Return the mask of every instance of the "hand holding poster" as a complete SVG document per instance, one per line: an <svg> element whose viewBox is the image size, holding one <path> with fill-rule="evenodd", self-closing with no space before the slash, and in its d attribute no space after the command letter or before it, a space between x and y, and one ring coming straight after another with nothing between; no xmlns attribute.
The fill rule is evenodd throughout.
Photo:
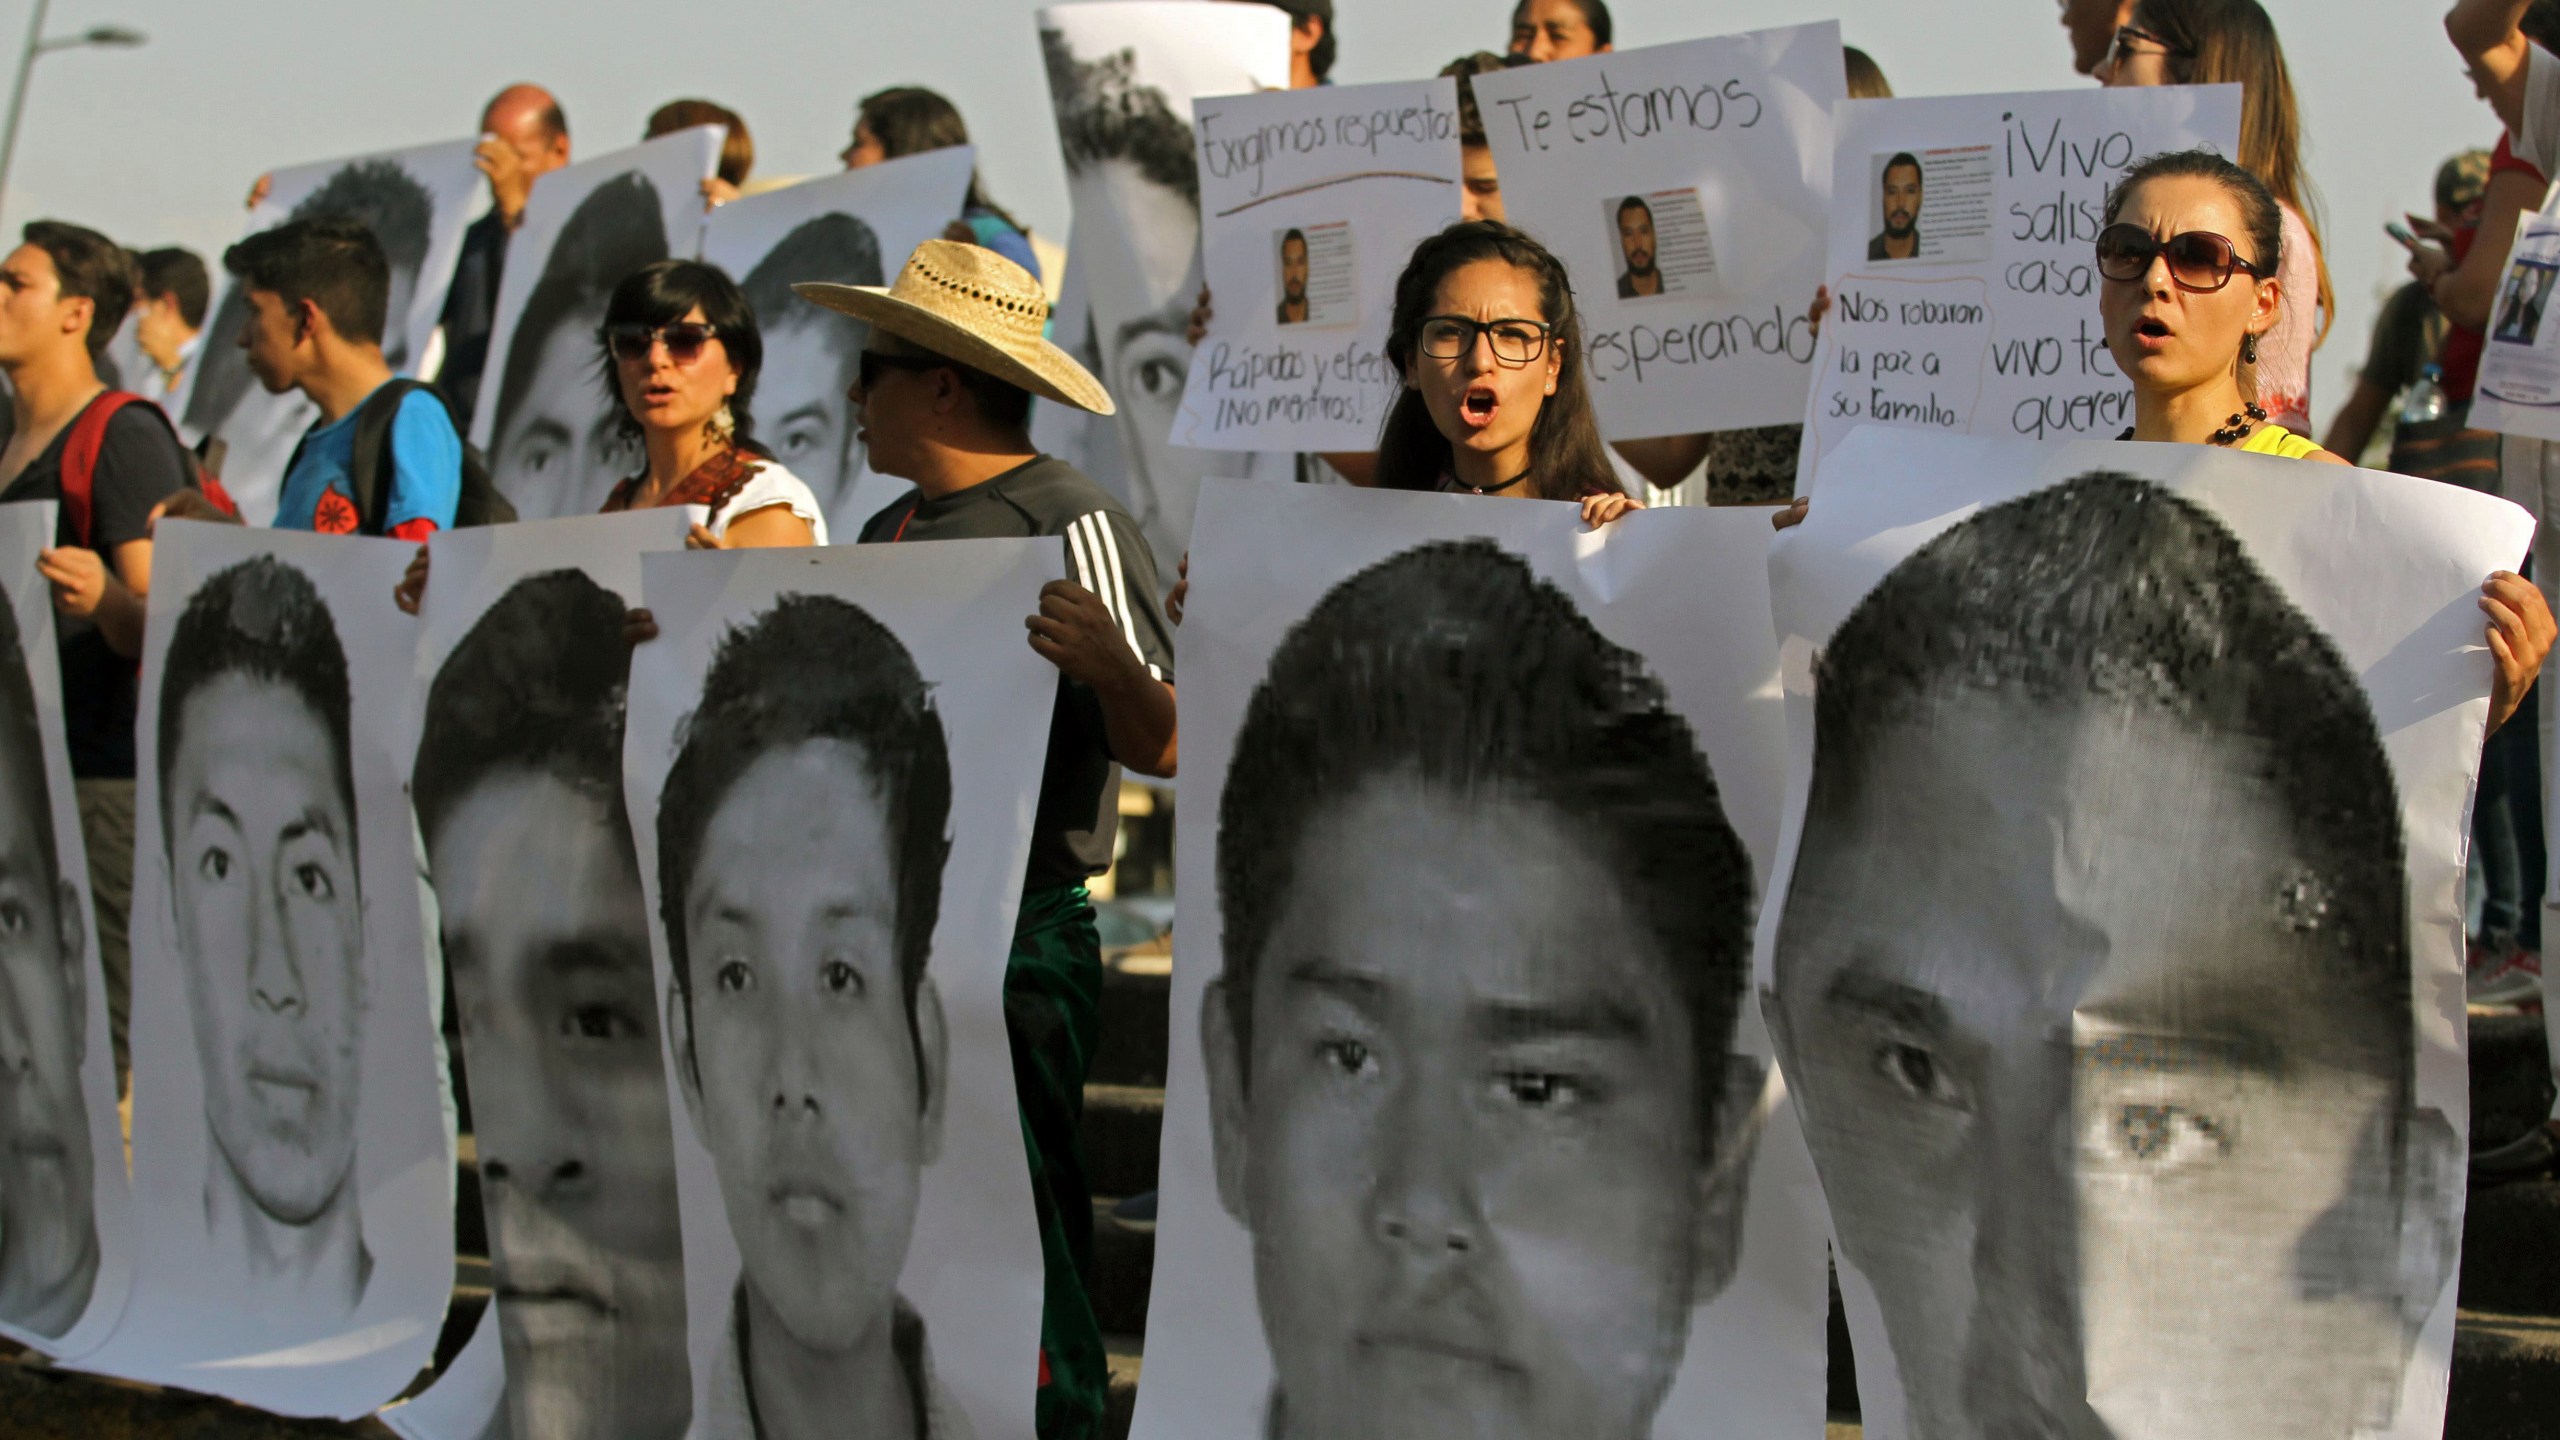
<svg viewBox="0 0 2560 1440"><path fill-rule="evenodd" d="M1210 486L1201 510L1185 656L1186 779L1204 798L1176 843L1185 919L1177 932L1157 1266L1135 1440L1498 1436L1508 1440L1662 1440L1818 1434L1822 1428L1824 1248L1813 1180L1747 984L1750 917L1776 845L1783 734L1763 564L1771 536L1757 511L1661 509L1590 532L1570 506L1236 482Z"/></svg>
<svg viewBox="0 0 2560 1440"><path fill-rule="evenodd" d="M1058 674L1019 638L1044 583L1062 576L1064 556L1055 539L647 555L642 592L663 633L633 652L624 794L646 894L675 1140L696 1436L914 1433L943 1440L1032 1434L1042 1291L1041 1251L1014 1093L1003 989Z"/></svg>
<svg viewBox="0 0 2560 1440"><path fill-rule="evenodd" d="M1473 81L1512 222L1533 233L1564 261L1582 310L1588 371L1603 431L1615 440L1791 422L1801 415L1815 342L1805 314L1823 274L1812 243L1825 230L1831 198L1830 111L1845 90L1838 26L1827 22L1606 54L1478 76Z"/></svg>
<svg viewBox="0 0 2560 1440"><path fill-rule="evenodd" d="M2560 442L2560 317L2549 313L2560 276L2560 219L2547 210L2520 217L2507 271L2494 300L2468 424L2478 428Z"/></svg>
<svg viewBox="0 0 2560 1440"><path fill-rule="evenodd" d="M394 372L433 379L442 357L433 346L464 230L483 189L471 141L464 140L300 166L274 172L266 196L250 214L244 236L290 221L326 215L355 219L374 232L389 262L391 283L381 344ZM219 474L252 524L270 523L291 452L320 411L298 392L271 393L263 387L238 341L251 312L246 292L216 262L213 268L217 292L194 362L166 403L188 437L213 436L225 445Z"/></svg>
<svg viewBox="0 0 2560 1440"><path fill-rule="evenodd" d="M800 281L881 287L920 243L940 235L963 209L974 167L975 150L957 145L740 198L715 210L703 226L701 258L735 277L759 321L765 356L753 404L758 438L782 465L811 488L833 534L856 535L867 518L908 490L910 482L875 475L865 463L849 396L868 329L795 296L789 286Z"/></svg>
<svg viewBox="0 0 2560 1440"><path fill-rule="evenodd" d="M57 506L51 501L0 505L0 714L0 868L17 922L0 954L0 1032L8 1048L0 1070L0 1335L56 1357L76 1358L106 1338L123 1309L135 1242L118 1119L116 1066L79 810L67 752L52 589L36 562L57 536Z"/></svg>
<svg viewBox="0 0 2560 1440"><path fill-rule="evenodd" d="M2483 578L2523 556L2532 523L2516 506L2450 485L2197 445L2031 442L1868 428L1826 458L1806 523L1777 542L1770 567L1791 737L1781 882L1760 912L1760 983L1831 1210L1867 1434L1881 1440L2020 1435L2242 1440L2273 1436L2435 1440L2443 1420L2464 1202L2463 865L2491 673L2477 600Z"/></svg>
<svg viewBox="0 0 2560 1440"><path fill-rule="evenodd" d="M2133 164L2155 153L2201 147L2232 155L2238 149L2239 86L2110 89L1844 102L1835 110L1836 154L1827 272L1834 302L1824 326L1797 487L1804 494L1824 454L1863 423L2045 439L2114 435L2132 422L2132 390L2116 371L2099 318L2094 248L2108 190Z"/></svg>
<svg viewBox="0 0 2560 1440"><path fill-rule="evenodd" d="M623 441L616 420L620 405L608 400L596 380L602 352L598 336L610 291L626 276L656 261L695 255L704 221L700 182L715 172L724 130L705 125L545 173L534 184L522 221L509 242L471 439L487 458L496 487L526 520L597 513L616 482L639 468L638 450Z"/></svg>
<svg viewBox="0 0 2560 1440"><path fill-rule="evenodd" d="M1402 386L1383 352L1396 280L1416 243L1459 219L1461 180L1454 79L1266 93L1194 101L1194 130L1201 178L1204 260L1216 307L1210 330L1195 352L1173 438L1179 444L1217 450L1367 450L1375 447L1387 406Z"/></svg>
<svg viewBox="0 0 2560 1440"><path fill-rule="evenodd" d="M156 531L139 726L133 914L133 1200L140 1242L130 1298L114 1335L80 1367L232 1398L286 1415L361 1416L396 1396L431 1358L453 1282L453 1152L444 1129L431 958L403 758L395 754L414 663L415 625L391 596L416 547L406 542L163 520Z"/></svg>

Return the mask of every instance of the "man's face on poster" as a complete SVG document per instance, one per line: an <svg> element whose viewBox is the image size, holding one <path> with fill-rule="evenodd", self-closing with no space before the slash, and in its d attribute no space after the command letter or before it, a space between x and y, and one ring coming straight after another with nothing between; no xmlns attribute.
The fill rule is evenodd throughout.
<svg viewBox="0 0 2560 1440"><path fill-rule="evenodd" d="M280 1223L303 1226L322 1216L345 1195L354 1162L361 1036L367 996L354 818L337 780L337 738L299 691L278 682L234 671L207 682L183 703L176 718L181 730L165 792L176 946L183 962L210 1132L221 1158L250 1200Z"/></svg>
<svg viewBox="0 0 2560 1440"><path fill-rule="evenodd" d="M1262 1324L1294 1440L1376 1436L1499 1436L1514 1440L1631 1440L1645 1435L1681 1361L1698 1292L1719 1285L1731 1259L1715 1211L1691 1011L1657 943L1587 835L1546 802L1492 788L1473 795L1401 775L1372 781L1312 819L1295 849L1289 891L1253 968L1250 1043L1234 1032L1222 986L1210 988L1203 1015L1222 1200L1252 1234Z"/></svg>
<svg viewBox="0 0 2560 1440"><path fill-rule="evenodd" d="M2321 880L2307 869L2263 745L2115 700L2058 702L1940 688L1850 763L1855 793L1815 797L1775 954L1778 1018L1845 1254L1874 1284L1919 1437L2345 1438L2390 1397L2406 1355L2405 1302L2431 1307L2439 1281L2401 1276L2405 1130L2408 1013L2382 1013L2339 980L2344 943Z"/></svg>
<svg viewBox="0 0 2560 1440"><path fill-rule="evenodd" d="M480 780L440 823L429 852L478 1101L476 1128L514 1433L586 1440L679 1436L689 1411L681 1248L673 1148L654 997L646 908L631 844L603 797L531 769L507 769Z"/></svg>
<svg viewBox="0 0 2560 1440"><path fill-rule="evenodd" d="M846 1352L893 1321L897 1283L916 1221L921 1172L939 1146L940 1017L928 987L919 991L913 1023L897 966L895 867L884 802L863 749L839 740L815 740L768 752L735 781L708 822L682 905L691 990L687 1096L697 1131L712 1155L747 1285L803 1348Z"/></svg>
<svg viewBox="0 0 2560 1440"><path fill-rule="evenodd" d="M1307 241L1301 236L1285 237L1281 249L1281 264L1283 299L1293 307L1305 303L1310 266Z"/></svg>
<svg viewBox="0 0 2560 1440"><path fill-rule="evenodd" d="M1641 205L1629 205L1621 208L1616 216L1622 256L1627 272L1632 275L1652 274L1655 265L1656 237L1653 218L1649 208Z"/></svg>
<svg viewBox="0 0 2560 1440"><path fill-rule="evenodd" d="M1119 406L1118 424L1128 469L1125 499L1164 567L1186 547L1200 484L1229 461L1216 452L1177 446L1170 441L1194 348L1187 339L1190 310L1201 283L1195 256L1199 231L1198 207L1177 190L1151 181L1135 163L1111 160L1088 165L1070 184L1080 213L1130 217L1131 232L1094 239L1084 247L1104 383Z"/></svg>
<svg viewBox="0 0 2560 1440"><path fill-rule="evenodd" d="M1884 173L1882 185L1882 210L1885 235L1898 240L1913 234L1923 201L1923 173L1915 166L1902 164L1889 166Z"/></svg>
<svg viewBox="0 0 2560 1440"><path fill-rule="evenodd" d="M492 469L495 486L513 502L524 520L590 514L600 509L630 454L617 432L617 417L597 382L598 348L593 337L603 317L599 309L568 316L545 336L524 393L507 408L503 431L493 437Z"/></svg>
<svg viewBox="0 0 2560 1440"><path fill-rule="evenodd" d="M81 1069L86 1050L85 932L76 890L58 877L44 841L52 820L32 765L15 755L0 759L0 1318L25 1325L40 1314L66 1312L65 1323L83 1306L94 1262L93 1161ZM38 743L31 713L22 724L3 720L10 745Z"/></svg>
<svg viewBox="0 0 2560 1440"><path fill-rule="evenodd" d="M416 358L410 352L410 311L416 297L418 281L418 269L394 264L389 267L389 283L382 344L387 362L397 371L407 371Z"/></svg>
<svg viewBox="0 0 2560 1440"><path fill-rule="evenodd" d="M831 512L855 477L854 414L848 391L857 376L859 354L869 327L845 322L813 307L801 306L816 319L778 324L764 331L764 360L754 401L758 437L785 467L811 487L822 512Z"/></svg>

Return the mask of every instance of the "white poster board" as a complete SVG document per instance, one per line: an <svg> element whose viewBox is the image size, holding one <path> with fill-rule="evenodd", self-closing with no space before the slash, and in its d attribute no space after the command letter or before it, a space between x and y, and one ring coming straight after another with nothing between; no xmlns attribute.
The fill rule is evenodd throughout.
<svg viewBox="0 0 2560 1440"><path fill-rule="evenodd" d="M453 1282L452 1169L433 1048L437 1022L414 836L397 745L412 664L416 622L395 609L391 592L416 548L404 542L164 520L157 533L139 725L133 944L133 1192L139 1242L131 1296L117 1331L79 1367L229 1397L282 1414L357 1417L394 1398L429 1361Z"/></svg>
<svg viewBox="0 0 2560 1440"><path fill-rule="evenodd" d="M460 1025L494 1295L470 1346L430 1391L387 1416L410 1440L475 1440L488 1430L573 1440L681 1440L689 1417L682 1259L670 1125L643 894L620 799L625 613L638 602L642 552L679 550L692 513L670 508L443 532L434 537L404 749Z"/></svg>
<svg viewBox="0 0 2560 1440"><path fill-rule="evenodd" d="M751 1416L819 1409L849 1431L872 1432L926 1413L933 1435L1019 1436L1031 1433L1043 1270L1012 1082L1002 991L1058 677L1019 637L1041 586L1064 572L1054 541L1025 540L644 556L643 593L662 634L633 653L625 791L648 899L677 1151L696 1437L752 1434ZM827 1376L802 1394L757 1393L741 1358L748 1334L763 1373Z"/></svg>
<svg viewBox="0 0 2560 1440"><path fill-rule="evenodd" d="M327 214L357 219L376 231L392 270L383 350L395 372L432 379L441 361L435 338L465 229L485 195L470 139L289 167L273 173L266 198L249 212L244 237L292 220ZM320 412L296 391L270 395L252 373L238 339L249 315L245 293L215 256L209 258L215 289L197 356L165 403L190 441L209 434L225 442L221 478L251 524L270 523L292 449Z"/></svg>
<svg viewBox="0 0 2560 1440"><path fill-rule="evenodd" d="M1768 1012L1827 1192L1868 1435L2107 1434L2210 1440L2284 1434L2434 1439L2443 1421L2461 1233L2466 1122L2462 870L2490 678L2478 586L2524 554L2532 523L2516 506L2454 486L2204 447L1903 434L1867 428L1825 460L1809 519L1772 550L1771 573L1791 739L1780 885L1761 910L1758 965Z"/></svg>
<svg viewBox="0 0 2560 1440"><path fill-rule="evenodd" d="M1149 539L1160 574L1171 576L1187 541L1199 486L1209 476L1233 472L1229 456L1175 444L1173 434L1193 356L1187 326L1203 280L1199 251L1203 191L1190 121L1194 98L1287 88L1290 64L1288 15L1264 4L1204 6L1193 0L1098 0L1039 11L1040 38L1074 206L1070 272L1054 339L1093 369L1118 406L1117 418L1084 427L1111 429L1117 444L1091 438L1081 447L1088 473L1124 503ZM1081 334L1070 323L1080 307L1088 320Z"/></svg>
<svg viewBox="0 0 2560 1440"><path fill-rule="evenodd" d="M1193 355L1174 441L1215 450L1359 451L1375 448L1387 408L1403 387L1384 352L1396 281L1416 243L1460 219L1461 176L1454 79L1301 90L1195 100L1194 119L1202 193L1205 270L1217 303L1208 332Z"/></svg>
<svg viewBox="0 0 2560 1440"><path fill-rule="evenodd" d="M485 454L496 486L527 520L596 513L617 481L640 469L638 450L619 436L620 403L604 392L598 334L609 293L625 276L656 261L695 255L705 215L700 182L714 173L725 130L705 125L548 172L535 182L521 223L510 238L470 440Z"/></svg>
<svg viewBox="0 0 2560 1440"><path fill-rule="evenodd" d="M1617 440L1792 422L1801 415L1815 344L1805 313L1822 275L1817 247L1831 204L1831 106L1846 92L1838 24L1829 21L1600 55L1476 76L1472 83L1499 171L1507 215L1563 259L1581 310L1586 371L1603 431Z"/></svg>
<svg viewBox="0 0 2560 1440"><path fill-rule="evenodd" d="M2468 423L2474 427L2560 442L2560 317L2548 314L2560 276L2560 219L2547 210L2520 216L2507 270L2494 299Z"/></svg>
<svg viewBox="0 0 2560 1440"><path fill-rule="evenodd" d="M1204 495L1184 637L1185 782L1207 797L1176 843L1185 914L1175 952L1157 1275L1134 1435L1140 1440L1257 1440L1266 1435L1773 1436L1821 1433L1826 1295L1820 1201L1748 987L1750 914L1777 841L1784 730L1761 570L1770 537L1759 512L1657 509L1591 533L1567 505L1222 482Z"/></svg>
<svg viewBox="0 0 2560 1440"><path fill-rule="evenodd" d="M57 1357L77 1358L107 1337L124 1306L134 1242L117 1104L117 1080L83 835L68 755L51 586L37 570L38 555L53 546L58 524L54 501L0 504L0 576L6 577L0 615L0 758L0 888L21 920L0 956L0 1033L9 1047L0 1070L0 1336Z"/></svg>
<svg viewBox="0 0 2560 1440"><path fill-rule="evenodd" d="M832 534L853 538L868 518L905 493L911 482L874 474L866 465L848 392L855 380L868 326L799 298L789 287L799 281L883 287L893 279L918 244L940 236L962 211L974 166L975 150L962 146L917 154L735 200L713 212L702 233L702 257L738 280L758 318L765 357L752 407L757 437L791 473L811 487Z"/></svg>
<svg viewBox="0 0 2560 1440"><path fill-rule="evenodd" d="M1834 113L1837 150L1826 272L1834 303L1823 325L1797 489L1804 494L1824 455L1861 424L2048 440L2113 437L2133 421L2132 390L2117 371L2099 322L2094 248L2109 190L2134 163L2157 153L2196 148L2237 154L2241 87L2220 86L2103 89L1843 102ZM1913 195L1906 160L1917 160L1923 182Z"/></svg>

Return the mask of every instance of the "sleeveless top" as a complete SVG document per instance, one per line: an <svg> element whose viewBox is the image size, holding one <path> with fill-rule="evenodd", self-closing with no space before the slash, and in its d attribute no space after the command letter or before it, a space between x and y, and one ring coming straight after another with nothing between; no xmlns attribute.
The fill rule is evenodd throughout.
<svg viewBox="0 0 2560 1440"><path fill-rule="evenodd" d="M732 519L777 505L786 506L810 526L814 545L829 544L825 520L812 490L780 464L734 447L714 454L656 500L656 506L700 505L707 508L705 528L722 537ZM602 509L602 514L629 510L646 474L626 478L615 485Z"/></svg>
<svg viewBox="0 0 2560 1440"><path fill-rule="evenodd" d="M2306 436L2295 433L2278 424L2268 423L2261 425L2234 449L2278 456L2284 458L2301 459L2320 452L2321 447Z"/></svg>

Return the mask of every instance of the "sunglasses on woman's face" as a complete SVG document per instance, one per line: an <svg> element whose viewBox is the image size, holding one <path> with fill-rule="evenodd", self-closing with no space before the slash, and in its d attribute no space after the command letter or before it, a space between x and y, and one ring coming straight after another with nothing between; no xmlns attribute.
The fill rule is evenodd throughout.
<svg viewBox="0 0 2560 1440"><path fill-rule="evenodd" d="M2137 283L2146 277L2155 258L2165 258L2173 281L2182 289L2200 294L2223 290L2236 270L2261 279L2268 277L2265 269L2239 256L2231 240L2213 232L2186 231L2161 239L2139 225L2119 223L2104 227L2096 241L2097 267L2106 280Z"/></svg>
<svg viewBox="0 0 2560 1440"><path fill-rule="evenodd" d="M649 360L654 344L664 344L671 362L680 366L690 365L700 359L708 342L719 335L717 326L699 322L679 322L653 327L634 322L608 326L606 339L611 352L617 360L636 363Z"/></svg>

